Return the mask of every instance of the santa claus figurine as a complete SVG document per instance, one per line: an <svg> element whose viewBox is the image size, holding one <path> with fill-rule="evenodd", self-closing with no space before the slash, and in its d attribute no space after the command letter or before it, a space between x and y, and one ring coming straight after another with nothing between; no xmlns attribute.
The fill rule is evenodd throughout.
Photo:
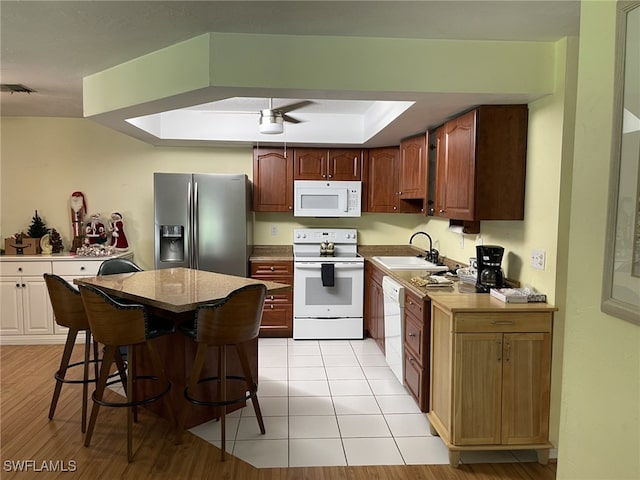
<svg viewBox="0 0 640 480"><path fill-rule="evenodd" d="M120 251L124 251L128 250L128 244L124 230L122 215L117 212L111 213L111 219L112 221L110 231L111 229L111 245L115 247L115 249Z"/></svg>

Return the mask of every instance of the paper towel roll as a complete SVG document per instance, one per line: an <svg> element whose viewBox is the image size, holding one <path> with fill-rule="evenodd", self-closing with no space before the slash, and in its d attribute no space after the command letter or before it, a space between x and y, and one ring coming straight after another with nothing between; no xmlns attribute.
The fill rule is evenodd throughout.
<svg viewBox="0 0 640 480"><path fill-rule="evenodd" d="M449 231L453 233L463 234L464 233L463 229L464 227L460 225L452 225L450 226L449 227Z"/></svg>

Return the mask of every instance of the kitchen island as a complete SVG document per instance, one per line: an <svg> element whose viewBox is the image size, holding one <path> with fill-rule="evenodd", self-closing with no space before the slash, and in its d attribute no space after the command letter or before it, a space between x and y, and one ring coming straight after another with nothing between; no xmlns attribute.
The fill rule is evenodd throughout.
<svg viewBox="0 0 640 480"><path fill-rule="evenodd" d="M169 319L177 324L194 318L196 308L223 299L233 291L246 285L260 283L265 284L269 293L286 291L290 286L277 283L184 268L175 268L75 279L73 283L96 287L114 297L145 305L150 314ZM196 342L176 331L172 334L159 337L153 341L163 361L167 376L172 385L171 392L160 401L145 405L149 409L160 415L166 414L162 402L169 401L173 412L179 412L184 404L183 392L192 368L197 348ZM220 416L216 408L200 406L191 410L185 426L189 428ZM217 375L218 356L215 349L211 349L208 354L202 374L205 378ZM257 339L246 348L253 377L258 379L258 346ZM142 375L152 375L153 366L145 348L139 350L138 373ZM243 376L236 350L229 350L227 359L228 375ZM207 382L200 385L201 390L195 395L201 398L217 398L217 382ZM245 386L234 381L228 388L228 398L244 397ZM146 397L153 393L146 382L138 382L138 396ZM228 412L241 408L244 404L234 404L227 407Z"/></svg>

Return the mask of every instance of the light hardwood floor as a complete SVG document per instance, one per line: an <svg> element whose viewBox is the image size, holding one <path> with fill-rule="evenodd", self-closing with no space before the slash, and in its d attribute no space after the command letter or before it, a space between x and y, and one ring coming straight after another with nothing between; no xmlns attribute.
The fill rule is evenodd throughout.
<svg viewBox="0 0 640 480"><path fill-rule="evenodd" d="M32 478L95 479L159 479L290 480L296 479L313 480L506 480L555 480L556 463L545 466L534 463L519 463L462 465L456 469L446 465L348 467L282 468L258 469L230 455L225 463L219 460L219 449L186 431L181 445L175 445L172 427L168 422L142 409L138 424L134 425L135 460L128 464L126 456L126 413L123 409L101 408L91 446L83 447L83 436L80 430L81 389L80 385L64 385L54 420L49 421L47 416L54 385L53 375L59 364L62 345L45 346L0 346L1 471L0 476L3 480ZM19 461L30 461L27 471L19 472L15 469ZM73 355L79 360L83 349L79 345ZM57 472L35 471L56 468ZM116 393L108 392L115 399Z"/></svg>

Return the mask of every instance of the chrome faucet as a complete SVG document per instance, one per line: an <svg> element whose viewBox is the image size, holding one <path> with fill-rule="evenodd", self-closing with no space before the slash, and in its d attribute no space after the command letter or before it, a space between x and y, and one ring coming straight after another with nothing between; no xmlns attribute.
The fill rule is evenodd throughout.
<svg viewBox="0 0 640 480"><path fill-rule="evenodd" d="M429 249L425 251L425 260L437 264L439 261L439 254L438 250L433 249L433 244L432 239L428 233L420 231L415 233L410 237L409 244L411 245L414 238L419 235L423 235L427 237L429 241Z"/></svg>

